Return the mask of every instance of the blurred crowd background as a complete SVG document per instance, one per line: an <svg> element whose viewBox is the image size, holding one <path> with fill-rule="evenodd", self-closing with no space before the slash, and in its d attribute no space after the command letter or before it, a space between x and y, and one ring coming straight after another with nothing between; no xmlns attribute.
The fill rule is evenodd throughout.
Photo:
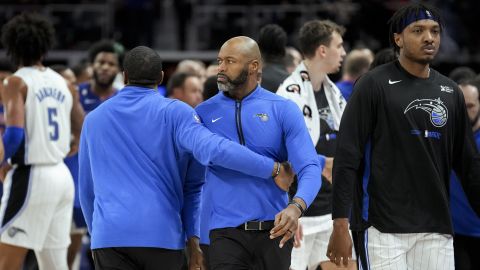
<svg viewBox="0 0 480 270"><path fill-rule="evenodd" d="M222 43L230 37L241 35L257 38L261 27L270 23L278 24L284 28L288 36L288 45L296 47L297 31L303 23L312 19L329 19L346 27L347 31L344 37L346 51L360 47L366 47L375 52L389 46L387 20L398 7L409 1L402 0L275 0L124 0L2 0L0 6L0 24L4 24L10 18L23 11L34 10L51 18L54 24L57 38L55 48L46 60L46 64L63 64L73 67L86 57L86 50L95 42L101 39L113 39L128 49L140 44L149 46L159 50L165 61L167 76L177 63L184 59L199 59L207 64L216 59L216 53ZM480 70L480 43L477 14L480 10L480 1L468 0L457 1L451 0L427 1L441 9L447 26L442 40L441 51L433 67L446 74L457 65L469 66L475 70ZM6 54L0 46L0 58Z"/></svg>
<svg viewBox="0 0 480 270"><path fill-rule="evenodd" d="M35 11L48 17L55 27L56 43L43 62L65 76L64 72L70 67L75 75L72 83L99 85L110 95L123 86L123 79L119 71L124 52L138 45L144 45L157 49L164 61L165 78L159 89L163 95L179 99L194 107L217 92L216 75L216 57L221 45L231 37L245 35L258 40L262 27L268 24L276 24L282 27L287 35L287 54L281 62L290 74L301 59L300 54L296 59L293 48L298 48L298 31L305 22L315 19L328 19L344 26L346 30L343 40L346 53L352 55L345 58L343 71L329 77L335 82L354 81L373 64L373 55L389 46L387 21L398 8L410 1L402 0L233 0L0 0L0 26L4 25L9 19L24 11ZM432 66L458 83L465 79L476 78L476 88L480 83L480 36L477 19L480 9L480 1L468 0L433 0L428 2L440 9L444 17L445 25L439 53ZM112 64L98 56L100 49L89 60L89 51L100 41L114 41L115 50L105 51L116 55ZM0 79L14 71L15 67L8 63L5 50L0 43ZM77 250L68 255L77 260L72 269L92 270L90 256L76 256ZM81 254L87 254L88 238L84 236L76 249L82 249ZM4 129L3 109L0 105L0 135ZM272 31L268 38L278 38L278 32ZM34 263L32 268L26 263L25 270L37 269ZM280 83L267 89L275 91ZM365 47L367 60L362 62ZM268 55L262 50L263 57L268 60ZM82 96L87 96L85 90L80 92ZM351 69L356 75L348 74Z"/></svg>

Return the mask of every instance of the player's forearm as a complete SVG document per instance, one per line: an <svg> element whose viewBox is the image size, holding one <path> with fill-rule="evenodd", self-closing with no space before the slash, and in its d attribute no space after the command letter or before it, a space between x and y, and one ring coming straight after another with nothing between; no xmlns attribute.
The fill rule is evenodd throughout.
<svg viewBox="0 0 480 270"><path fill-rule="evenodd" d="M352 204L353 198L353 190L354 180L356 176L355 171L341 167L336 169L333 180L332 205L332 215L333 219L342 218L348 218L350 215Z"/></svg>
<svg viewBox="0 0 480 270"><path fill-rule="evenodd" d="M313 201L317 195L321 187L321 169L319 163L313 163L306 166L299 172L298 177L298 188L296 193L294 197L299 197L304 201L306 205L306 209Z"/></svg>
<svg viewBox="0 0 480 270"><path fill-rule="evenodd" d="M194 193L189 194L184 197L184 207L182 210L182 216L185 232L187 237L200 236L200 223L201 201L201 192L199 191Z"/></svg>

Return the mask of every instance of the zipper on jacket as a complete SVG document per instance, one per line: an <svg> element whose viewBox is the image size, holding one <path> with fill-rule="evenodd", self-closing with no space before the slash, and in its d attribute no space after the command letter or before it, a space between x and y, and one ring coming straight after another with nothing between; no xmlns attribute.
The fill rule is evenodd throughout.
<svg viewBox="0 0 480 270"><path fill-rule="evenodd" d="M241 101L236 100L236 113L235 111L236 120L237 134L238 132L239 141L241 145L245 145L245 139L244 139L242 127L241 122Z"/></svg>

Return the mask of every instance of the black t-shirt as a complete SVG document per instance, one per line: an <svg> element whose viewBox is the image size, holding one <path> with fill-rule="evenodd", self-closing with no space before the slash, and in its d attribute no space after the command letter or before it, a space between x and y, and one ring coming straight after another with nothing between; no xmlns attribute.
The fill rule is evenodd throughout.
<svg viewBox="0 0 480 270"><path fill-rule="evenodd" d="M463 95L454 82L432 69L428 79L418 78L410 74L397 62L380 66L366 74L357 81L352 95L342 117L334 165L333 190L333 218L343 218L351 216L351 229L358 231L373 226L383 233L412 233L431 232L453 234L449 204L449 187L451 168L458 174L472 206L479 213L480 207L480 159L473 140L471 128L466 111Z"/></svg>
<svg viewBox="0 0 480 270"><path fill-rule="evenodd" d="M337 131L334 130L333 119L328 101L325 94L323 83L320 91L314 91L316 102L320 117L320 137L315 147L318 154L321 154L327 157L334 157L336 145L336 139ZM305 216L319 216L331 213L332 193L332 184L322 176L322 185L320 190L315 199L305 213Z"/></svg>
<svg viewBox="0 0 480 270"><path fill-rule="evenodd" d="M323 83L320 91L315 91L314 93L319 114L320 124L320 137L316 145L317 153L329 157L334 157L336 146L336 141L337 131L334 130L334 125L333 118L329 104L325 94Z"/></svg>

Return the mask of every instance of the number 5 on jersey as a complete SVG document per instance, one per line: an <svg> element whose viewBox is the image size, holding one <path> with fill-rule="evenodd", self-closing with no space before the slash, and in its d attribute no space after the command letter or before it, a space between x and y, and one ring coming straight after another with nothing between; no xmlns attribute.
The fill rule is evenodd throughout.
<svg viewBox="0 0 480 270"><path fill-rule="evenodd" d="M50 125L53 129L53 131L49 133L50 137L50 140L55 141L57 141L59 137L58 130L59 130L58 125L58 123L56 119L57 113L57 108L48 108L48 119L49 127Z"/></svg>

